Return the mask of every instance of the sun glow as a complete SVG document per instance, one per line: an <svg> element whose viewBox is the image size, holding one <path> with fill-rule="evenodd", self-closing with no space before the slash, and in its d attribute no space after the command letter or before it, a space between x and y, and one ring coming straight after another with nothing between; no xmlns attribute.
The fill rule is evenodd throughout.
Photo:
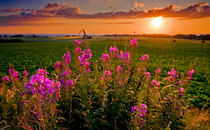
<svg viewBox="0 0 210 130"><path fill-rule="evenodd" d="M162 17L160 16L161 17L157 17L152 20L152 23L153 27L157 28L160 27L161 23L162 25Z"/></svg>

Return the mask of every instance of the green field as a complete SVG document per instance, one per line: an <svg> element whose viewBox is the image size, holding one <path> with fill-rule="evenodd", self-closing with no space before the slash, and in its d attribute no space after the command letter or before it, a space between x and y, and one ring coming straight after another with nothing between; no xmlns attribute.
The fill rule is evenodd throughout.
<svg viewBox="0 0 210 130"><path fill-rule="evenodd" d="M174 67L178 71L187 71L190 66L193 62L195 58L197 58L197 62L193 81L191 87L188 92L189 93L188 98L194 98L189 101L199 107L203 106L206 102L209 97L210 87L210 58L210 41L206 41L206 43L202 43L198 40L190 40L176 39L176 42L172 42L173 39L167 38L150 38L138 37L138 54L135 59L139 59L141 55L146 54L150 55L150 59L148 70L153 74L155 69L161 66L163 75L166 75L167 71ZM8 72L9 64L13 64L16 70L22 72L25 67L29 72L29 74L33 74L38 68L43 67L47 69L50 73L54 68L54 63L62 58L63 54L67 48L71 51L73 47L74 39L44 38L36 39L25 39L24 38L25 42L15 43L0 43L0 78L9 73ZM91 48L93 55L92 61L99 60L102 54L105 50L109 51L109 47L115 45L122 51L129 43L130 37L121 37L117 38L105 37L96 37L87 41L91 46Z"/></svg>

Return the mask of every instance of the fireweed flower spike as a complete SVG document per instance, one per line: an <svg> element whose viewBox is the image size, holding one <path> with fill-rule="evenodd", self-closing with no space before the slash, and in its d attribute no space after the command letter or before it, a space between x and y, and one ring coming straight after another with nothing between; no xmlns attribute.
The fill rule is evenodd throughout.
<svg viewBox="0 0 210 130"><path fill-rule="evenodd" d="M149 55L146 54L144 55L139 59L142 61L148 61L149 59Z"/></svg>
<svg viewBox="0 0 210 130"><path fill-rule="evenodd" d="M141 104L138 106L131 107L131 113L133 116L133 123L134 121L137 122L138 125L136 126L140 126L141 129L144 125L145 125L146 121L145 119L147 111L147 105L145 104Z"/></svg>
<svg viewBox="0 0 210 130"><path fill-rule="evenodd" d="M67 80L66 84L65 85L67 88L69 85L72 90L73 88L73 80Z"/></svg>
<svg viewBox="0 0 210 130"><path fill-rule="evenodd" d="M134 39L130 40L130 43L131 47L135 47L136 48L138 44L137 39L136 38L132 38Z"/></svg>
<svg viewBox="0 0 210 130"><path fill-rule="evenodd" d="M130 56L129 52L125 52L125 54L122 52L124 51L120 51L119 59L122 60L124 60L125 63L129 63L130 57Z"/></svg>
<svg viewBox="0 0 210 130"><path fill-rule="evenodd" d="M189 78L188 79L188 80L192 80L192 77L194 73L194 69L191 70L187 72L189 73L187 74Z"/></svg>
<svg viewBox="0 0 210 130"><path fill-rule="evenodd" d="M71 69L69 68L65 69L67 70L63 70L63 71L59 77L59 78L61 82L61 84L65 84L65 83L68 79L68 78L71 74Z"/></svg>
<svg viewBox="0 0 210 130"><path fill-rule="evenodd" d="M76 47L75 50L76 53L80 55L82 50L80 47Z"/></svg>
<svg viewBox="0 0 210 130"><path fill-rule="evenodd" d="M112 75L111 71L107 70L103 73L103 76L99 79L104 80L109 80L112 76Z"/></svg>
<svg viewBox="0 0 210 130"><path fill-rule="evenodd" d="M76 40L75 41L75 45L78 46L82 43L82 41Z"/></svg>
<svg viewBox="0 0 210 130"><path fill-rule="evenodd" d="M178 80L178 84L180 87L182 83L181 79L179 82Z"/></svg>
<svg viewBox="0 0 210 130"><path fill-rule="evenodd" d="M157 85L155 86L160 87L160 81L152 80L151 85L152 86Z"/></svg>
<svg viewBox="0 0 210 130"><path fill-rule="evenodd" d="M179 88L180 92L184 92L184 88L180 88L180 90Z"/></svg>
<svg viewBox="0 0 210 130"><path fill-rule="evenodd" d="M161 68L159 68L155 71L158 73L162 72L161 71Z"/></svg>
<svg viewBox="0 0 210 130"><path fill-rule="evenodd" d="M9 82L9 77L7 76L5 76L2 78L2 82Z"/></svg>
<svg viewBox="0 0 210 130"><path fill-rule="evenodd" d="M146 72L145 75L146 75L149 80L150 78L150 72Z"/></svg>
<svg viewBox="0 0 210 130"><path fill-rule="evenodd" d="M23 75L26 77L28 77L29 76L26 69L25 71L24 69Z"/></svg>
<svg viewBox="0 0 210 130"><path fill-rule="evenodd" d="M122 71L122 67L121 66L117 66L116 70L117 70L118 73L121 73Z"/></svg>
<svg viewBox="0 0 210 130"><path fill-rule="evenodd" d="M110 50L110 56L113 57L117 58L118 57L118 53L119 51L117 47L112 47L111 45Z"/></svg>
<svg viewBox="0 0 210 130"><path fill-rule="evenodd" d="M176 79L177 77L178 79L178 75L175 69L172 68L170 73L169 71L168 74L168 75L172 76L168 79L171 83L171 81Z"/></svg>
<svg viewBox="0 0 210 130"><path fill-rule="evenodd" d="M109 55L108 54L104 54L103 52L101 59L103 62L108 62L109 60Z"/></svg>
<svg viewBox="0 0 210 130"><path fill-rule="evenodd" d="M182 97L184 90L184 88L180 88L179 91L181 92L180 94Z"/></svg>
<svg viewBox="0 0 210 130"><path fill-rule="evenodd" d="M15 69L11 68L9 69L9 73L14 79L18 79L19 78L19 74Z"/></svg>
<svg viewBox="0 0 210 130"><path fill-rule="evenodd" d="M64 52L63 58L63 62L64 60L65 64L68 64L66 65L70 64L71 60L71 56L69 51L67 51L66 55Z"/></svg>
<svg viewBox="0 0 210 130"><path fill-rule="evenodd" d="M83 51L81 56L79 56L79 60L82 67L83 66L84 67L86 71L90 73L91 72L90 68L90 64L89 60L91 59L92 55L91 51L92 50L88 49Z"/></svg>
<svg viewBox="0 0 210 130"><path fill-rule="evenodd" d="M59 81L55 81L53 78L52 80L48 78L47 74L48 74L44 69L40 69L33 75L32 75L28 83L25 87L26 93L24 94L31 95L32 95L30 99L29 100L25 100L21 103L22 107L23 105L24 111L28 111L31 114L29 115L24 116L23 124L24 124L26 120L26 124L28 123L27 120L30 120L30 122L34 120L31 116L36 116L37 118L35 123L40 127L44 129L47 129L53 122L54 124L55 119L57 116L56 107L59 100L60 92L60 87L61 85Z"/></svg>
<svg viewBox="0 0 210 130"><path fill-rule="evenodd" d="M43 97L43 99L47 98L47 95L50 94L51 96L60 90L60 82L57 82L57 83L53 80L48 79L45 75L47 72L43 72L43 68L40 73L40 71L36 71L38 72L36 74L31 76L31 78L29 82L25 88L28 93L29 91L29 94L36 95L38 91Z"/></svg>
<svg viewBox="0 0 210 130"><path fill-rule="evenodd" d="M85 64L83 63L91 59L92 55L91 50L89 49L82 51L82 56L79 56L80 63L83 64Z"/></svg>

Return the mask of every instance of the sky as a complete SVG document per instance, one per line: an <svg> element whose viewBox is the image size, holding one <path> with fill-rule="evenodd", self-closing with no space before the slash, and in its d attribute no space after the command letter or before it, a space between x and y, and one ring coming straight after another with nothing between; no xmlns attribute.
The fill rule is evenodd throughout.
<svg viewBox="0 0 210 130"><path fill-rule="evenodd" d="M92 34L166 34L206 34L210 33L210 0L0 0L0 33L24 33L43 34L47 33L64 34L77 34L82 29L86 30L87 33ZM162 19L159 21L156 19Z"/></svg>

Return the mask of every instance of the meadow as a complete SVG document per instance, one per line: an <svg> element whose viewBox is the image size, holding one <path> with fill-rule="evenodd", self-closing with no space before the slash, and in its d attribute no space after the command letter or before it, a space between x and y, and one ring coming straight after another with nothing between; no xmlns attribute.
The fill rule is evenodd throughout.
<svg viewBox="0 0 210 130"><path fill-rule="evenodd" d="M139 44L137 48L138 53L137 54L136 59L139 59L141 55L146 54L150 55L150 61L149 65L148 70L152 72L159 67L163 68L163 75L167 73L170 68L175 67L179 71L186 71L194 61L197 58L194 79L189 92L191 94L190 99L191 102L198 107L202 107L206 104L210 94L210 57L210 41L206 41L206 43L202 43L200 40L196 40L176 39L176 42L173 42L174 39L170 38L157 38L137 37ZM69 49L71 53L74 46L74 40L77 38L59 37L55 37L53 38L23 38L22 40L26 42L14 43L0 43L0 77L2 77L6 74L8 74L9 65L13 63L13 65L17 71L23 72L24 68L28 70L29 74L33 74L38 68L42 67L46 69L50 72L54 70L54 63L62 58L61 55ZM91 61L99 60L104 49L108 51L110 46L116 45L120 50L126 49L126 45L128 48L130 37L97 37L88 40L91 49L93 54Z"/></svg>
<svg viewBox="0 0 210 130"><path fill-rule="evenodd" d="M22 122L22 128L40 128L44 129L49 128L65 128L70 124L72 129L76 128L85 129L97 129L101 127L105 129L123 129L128 128L139 129L143 128L147 129L154 128L170 128L175 129L182 128L190 125L182 124L183 112L181 108L183 102L186 101L190 108L209 109L210 81L210 62L209 58L210 54L210 41L203 43L199 40L190 40L166 38L157 38L137 37L138 44L133 51L131 44L132 37L101 37L97 36L82 42L86 46L82 48L87 50L83 54L90 53L87 48L91 48L91 58L87 58L88 64L82 62L80 67L76 67L78 61L74 59L77 55L75 51L75 39L65 37L43 38L23 38L24 42L12 43L0 43L0 78L6 75L11 75L8 71L12 66L16 69L9 72L18 72L23 73L25 69L29 75L40 74L46 74L46 71L51 74L55 73L56 76L49 76L59 80L64 87L63 80L68 77L63 76L65 70L67 72L69 66L72 70L70 77L77 82L74 87L72 79L64 82L70 86L70 91L66 92L62 90L60 99L57 104L53 102L49 110L55 112L54 107L59 104L57 108L62 111L59 115L60 119L55 121L48 118L54 117L50 111L45 123L42 116L35 114L37 119L33 122L39 125L30 124L27 119ZM125 58L128 58L127 54L122 54L120 61L107 58L104 54L102 58L102 53L111 55L110 46L115 46L120 50L130 50L131 60ZM175 77L169 82L165 80L168 75L172 75L172 73L180 73L180 78L183 79L183 84L186 94L182 94L183 90L180 89L181 93L177 95L177 87L179 88L180 84ZM25 111L24 114L29 109L33 114L34 109L30 108L24 109L17 110L15 117L20 115L21 111ZM71 61L73 65L67 64L69 56L68 49L72 56ZM22 98L25 99L30 99L31 102L38 100L33 97L27 96ZM160 100L152 99L149 94L160 93L160 95L153 96ZM113 67L118 67L117 64L122 64L115 74ZM55 66L56 61L60 61L61 67L64 71L61 73L59 63ZM22 76L20 79L27 82L27 76ZM117 86L126 87L127 85L128 89L118 89ZM128 110L132 109L131 117L128 117ZM137 111L138 103L141 103L139 108L143 113ZM19 83L19 79L16 83L10 83L17 87ZM176 107L174 108L170 106L171 101ZM21 120L14 117L13 121L14 125L16 120ZM146 77L150 78L156 79L151 82ZM170 114L170 117L165 117L164 113ZM161 68L161 73L157 72L157 68ZM137 118L134 114L143 114ZM134 68L139 68L136 66L140 66L137 73ZM97 80L100 75L104 75L99 79L103 81ZM168 89L169 84L172 84L172 88ZM147 89L151 84L154 88ZM157 88L161 86L161 89L158 93ZM149 54L149 63L146 54ZM186 79L183 73L180 72L186 72ZM122 73L123 77L119 76L118 73ZM156 81L161 80L161 85ZM70 114L70 116L63 115L66 113ZM23 99L15 99L19 102ZM44 100L46 104L50 101ZM47 106L43 106L39 109L45 108ZM42 67L44 70L37 70ZM150 72L149 76L145 71ZM83 69L82 65L87 65ZM171 100L171 95L175 96ZM29 113L24 116L29 117ZM111 61L108 64L106 60ZM48 111L42 111L48 114ZM160 110L161 103L163 105ZM9 120L8 116L4 116ZM50 126L48 121L52 123ZM102 85L106 88L101 88ZM20 87L21 91L24 88ZM24 107L29 107L29 104ZM130 108L133 105L137 106ZM3 102L4 98L0 100ZM152 103L157 104L153 106ZM55 124L62 124L60 126ZM153 115L155 112L157 115Z"/></svg>

